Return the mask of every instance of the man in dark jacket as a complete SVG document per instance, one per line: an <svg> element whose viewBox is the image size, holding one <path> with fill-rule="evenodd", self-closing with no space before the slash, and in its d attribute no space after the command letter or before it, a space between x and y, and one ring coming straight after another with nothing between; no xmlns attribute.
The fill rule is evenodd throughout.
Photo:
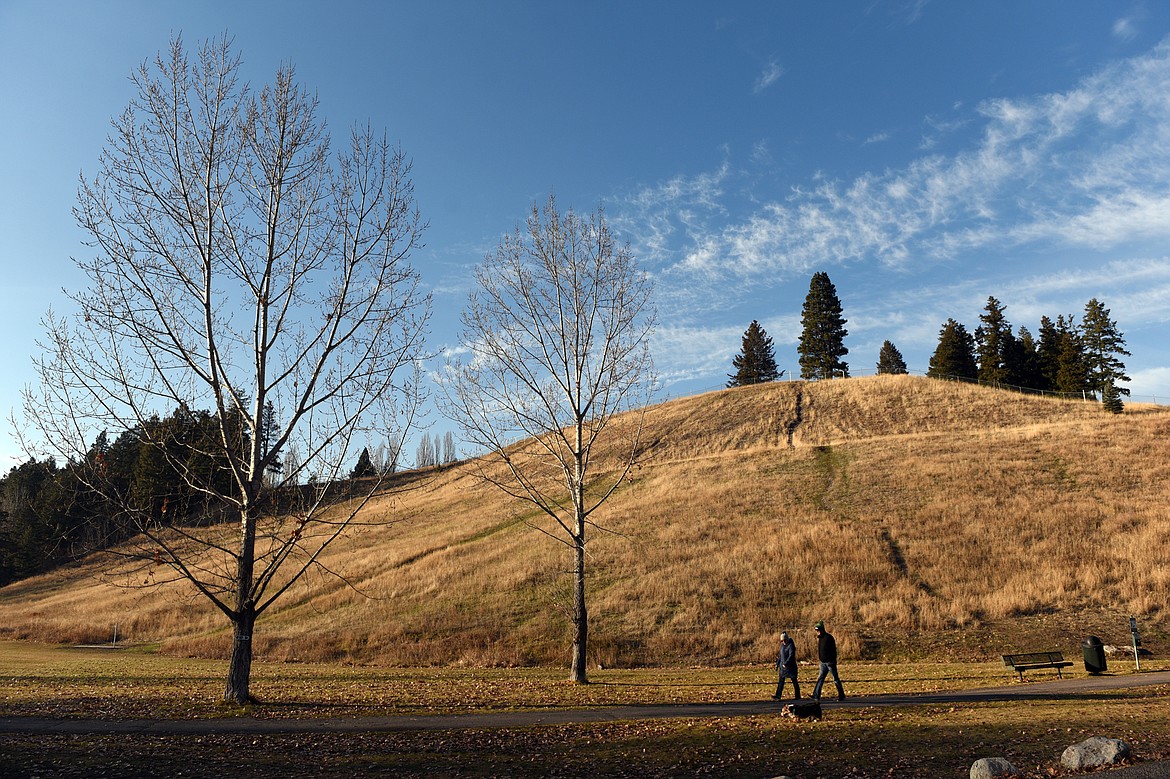
<svg viewBox="0 0 1170 779"><path fill-rule="evenodd" d="M818 621L815 626L818 643L818 657L820 664L819 674L813 693L813 699L819 701L823 683L827 677L831 673L835 682L839 701L843 701L845 697L842 685L837 672L837 650L834 637L826 631L823 621Z"/></svg>
<svg viewBox="0 0 1170 779"><path fill-rule="evenodd" d="M776 692L772 697L776 700L780 700L784 685L785 679L791 679L796 701L801 699L797 675L796 649L793 641L786 632L782 632L780 648L776 663L779 673Z"/></svg>

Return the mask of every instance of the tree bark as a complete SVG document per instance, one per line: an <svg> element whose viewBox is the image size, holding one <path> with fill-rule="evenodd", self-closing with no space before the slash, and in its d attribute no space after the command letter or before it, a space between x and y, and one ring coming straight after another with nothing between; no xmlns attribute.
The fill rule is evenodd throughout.
<svg viewBox="0 0 1170 779"><path fill-rule="evenodd" d="M256 702L250 693L250 674L252 659L252 636L257 616L251 608L246 608L233 621L233 644L224 696L225 701L243 705Z"/></svg>
<svg viewBox="0 0 1170 779"><path fill-rule="evenodd" d="M224 697L225 701L242 705L254 702L250 692L250 672L252 660L252 637L257 615L252 589L255 564L255 549L256 527L250 509L250 503L246 503L241 509L240 527L241 539L237 568L236 610L230 615L233 625L233 645Z"/></svg>
<svg viewBox="0 0 1170 779"><path fill-rule="evenodd" d="M574 592L573 637L570 681L582 684L588 684L586 658L588 631L588 620L585 596L585 559L583 537L579 539L574 548L575 561L574 570Z"/></svg>

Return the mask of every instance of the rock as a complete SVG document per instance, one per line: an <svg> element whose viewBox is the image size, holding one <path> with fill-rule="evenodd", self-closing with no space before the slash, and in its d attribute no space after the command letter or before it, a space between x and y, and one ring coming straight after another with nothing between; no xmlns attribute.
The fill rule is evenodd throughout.
<svg viewBox="0 0 1170 779"><path fill-rule="evenodd" d="M970 779L996 779L1000 777L1019 776L1018 770L1005 758L994 757L978 759L970 768Z"/></svg>
<svg viewBox="0 0 1170 779"><path fill-rule="evenodd" d="M1116 655L1127 656L1132 658L1133 654L1133 650L1132 646L1126 646L1104 645L1102 648L1107 655ZM1138 653L1139 657L1152 657L1152 651L1143 646L1138 648Z"/></svg>
<svg viewBox="0 0 1170 779"><path fill-rule="evenodd" d="M1062 766L1069 770L1084 770L1106 765L1114 765L1122 761L1130 756L1130 747L1121 740L1103 737L1092 737L1078 744L1068 747L1063 753L1061 759Z"/></svg>

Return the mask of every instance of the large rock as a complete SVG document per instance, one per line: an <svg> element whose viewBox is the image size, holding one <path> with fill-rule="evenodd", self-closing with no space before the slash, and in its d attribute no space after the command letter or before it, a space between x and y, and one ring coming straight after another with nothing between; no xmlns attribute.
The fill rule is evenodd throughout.
<svg viewBox="0 0 1170 779"><path fill-rule="evenodd" d="M1061 759L1062 766L1069 770L1084 770L1106 765L1114 765L1124 760L1130 756L1130 747L1121 740L1104 737L1092 737L1078 744L1068 747L1063 753Z"/></svg>
<svg viewBox="0 0 1170 779"><path fill-rule="evenodd" d="M1005 758L994 757L978 759L970 768L970 779L997 779L1001 777L1019 776L1018 770Z"/></svg>

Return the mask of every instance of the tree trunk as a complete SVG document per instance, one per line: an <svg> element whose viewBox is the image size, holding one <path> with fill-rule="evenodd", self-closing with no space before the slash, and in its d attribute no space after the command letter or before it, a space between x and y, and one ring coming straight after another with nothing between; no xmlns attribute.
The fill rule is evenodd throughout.
<svg viewBox="0 0 1170 779"><path fill-rule="evenodd" d="M232 702L241 705L255 702L250 693L250 674L252 659L252 637L256 616L250 607L235 615L233 622L233 644L224 696L225 702Z"/></svg>
<svg viewBox="0 0 1170 779"><path fill-rule="evenodd" d="M585 561L583 537L579 537L574 547L575 560L574 571L574 599L572 659L570 681L582 684L588 684L586 664L586 656L588 632L588 622L585 595Z"/></svg>
<svg viewBox="0 0 1170 779"><path fill-rule="evenodd" d="M250 674L253 650L252 637L257 615L252 589L255 560L255 522L252 515L253 500L247 500L241 509L240 524L240 545L237 560L236 607L231 616L233 627L233 643L224 700L242 705L255 701L250 694Z"/></svg>

